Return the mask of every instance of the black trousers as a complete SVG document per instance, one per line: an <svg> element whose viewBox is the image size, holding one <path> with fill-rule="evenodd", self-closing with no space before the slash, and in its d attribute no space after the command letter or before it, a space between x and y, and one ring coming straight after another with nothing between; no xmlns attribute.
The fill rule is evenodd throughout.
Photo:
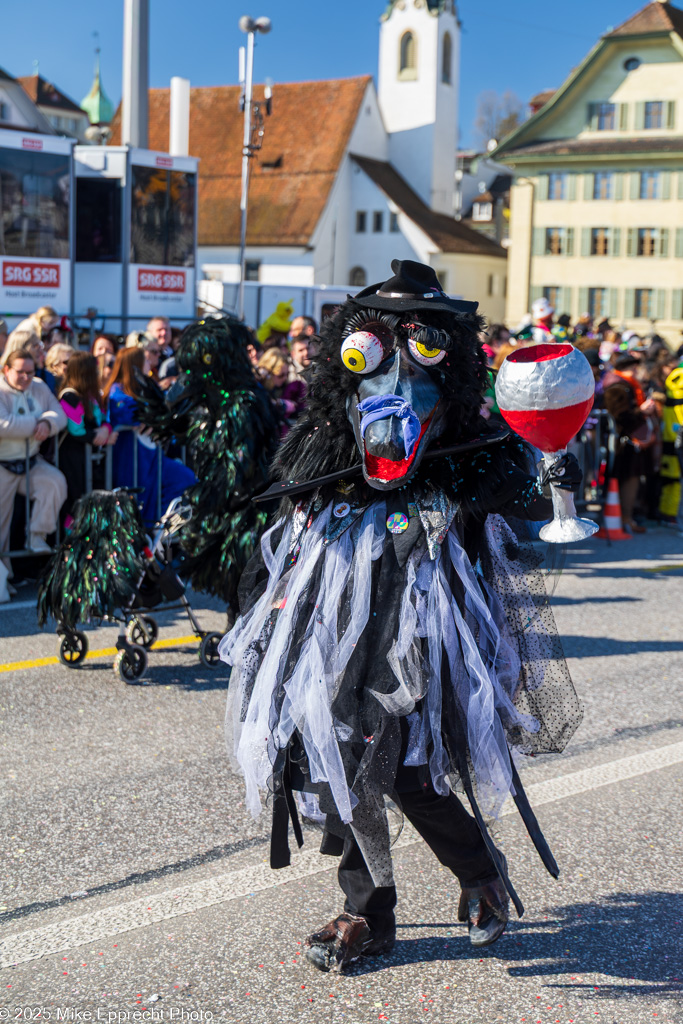
<svg viewBox="0 0 683 1024"><path fill-rule="evenodd" d="M418 785L416 770L402 767L399 771L394 799L441 863L455 874L463 888L494 881L498 874L474 818L467 812L453 792L443 797L437 794L430 783ZM381 933L393 930L395 925L394 910L397 898L395 886L375 887L360 849L350 831L346 838L338 872L339 884L345 894L345 911L365 917L373 932Z"/></svg>

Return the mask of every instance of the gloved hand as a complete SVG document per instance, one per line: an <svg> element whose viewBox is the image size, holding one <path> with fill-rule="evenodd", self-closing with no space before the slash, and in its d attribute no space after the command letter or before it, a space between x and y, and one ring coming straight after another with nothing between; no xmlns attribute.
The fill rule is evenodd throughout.
<svg viewBox="0 0 683 1024"><path fill-rule="evenodd" d="M568 452L550 466L544 462L539 463L539 481L542 488L551 484L560 489L577 493L582 480L583 475L576 457Z"/></svg>

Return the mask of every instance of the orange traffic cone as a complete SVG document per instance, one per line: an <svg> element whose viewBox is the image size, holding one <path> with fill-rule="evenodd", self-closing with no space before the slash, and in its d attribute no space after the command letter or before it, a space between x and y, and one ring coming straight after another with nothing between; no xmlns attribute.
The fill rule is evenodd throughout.
<svg viewBox="0 0 683 1024"><path fill-rule="evenodd" d="M618 484L616 478L611 478L609 482L607 500L603 512L603 525L595 537L612 540L623 540L632 539L631 535L622 529L622 519Z"/></svg>

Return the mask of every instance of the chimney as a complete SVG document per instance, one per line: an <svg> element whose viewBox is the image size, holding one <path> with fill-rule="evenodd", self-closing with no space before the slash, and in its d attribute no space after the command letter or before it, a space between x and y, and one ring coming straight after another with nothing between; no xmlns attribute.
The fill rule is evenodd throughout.
<svg viewBox="0 0 683 1024"><path fill-rule="evenodd" d="M170 85L170 125L169 154L176 156L189 156L190 102L190 80L173 75Z"/></svg>
<svg viewBox="0 0 683 1024"><path fill-rule="evenodd" d="M124 38L123 61L122 116L122 143L144 149L148 148L148 101L149 79L149 0L124 0Z"/></svg>

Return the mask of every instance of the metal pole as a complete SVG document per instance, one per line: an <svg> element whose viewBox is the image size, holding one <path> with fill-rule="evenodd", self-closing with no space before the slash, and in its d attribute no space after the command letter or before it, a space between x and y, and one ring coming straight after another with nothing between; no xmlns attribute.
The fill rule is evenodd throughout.
<svg viewBox="0 0 683 1024"><path fill-rule="evenodd" d="M247 36L247 46L244 103L244 121L240 210L241 219L240 230L240 274L238 292L237 310L239 318L244 319L244 291L246 256L247 206L248 195L251 127L251 114L253 79L254 40L254 31L248 31Z"/></svg>
<svg viewBox="0 0 683 1024"><path fill-rule="evenodd" d="M124 0L124 39L122 96L122 144L139 148L146 149L148 144L148 101L149 79L149 0Z"/></svg>

